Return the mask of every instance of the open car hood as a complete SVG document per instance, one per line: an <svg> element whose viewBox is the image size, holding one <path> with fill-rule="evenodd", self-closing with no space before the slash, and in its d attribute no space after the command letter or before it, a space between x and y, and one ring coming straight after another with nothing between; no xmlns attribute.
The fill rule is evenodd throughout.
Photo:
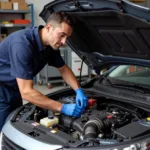
<svg viewBox="0 0 150 150"><path fill-rule="evenodd" d="M72 15L75 20L75 25L72 36L68 38L67 42L70 47L85 61L90 68L95 70L99 74L102 67L109 65L127 64L136 65L150 66L150 13L150 9L142 6L136 5L126 0L56 0L46 5L45 5L40 15L40 16L45 22L49 15L54 12L60 11L64 11Z"/></svg>

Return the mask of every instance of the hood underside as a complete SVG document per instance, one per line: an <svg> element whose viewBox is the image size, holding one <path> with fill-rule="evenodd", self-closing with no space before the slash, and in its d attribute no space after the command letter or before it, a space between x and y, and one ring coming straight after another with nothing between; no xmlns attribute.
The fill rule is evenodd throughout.
<svg viewBox="0 0 150 150"><path fill-rule="evenodd" d="M106 65L129 64L133 65L137 65L150 66L150 41L150 9L148 8L133 4L126 0L90 0L55 0L45 6L43 10L40 14L44 21L46 21L49 15L54 12L60 11L64 11L70 14L74 18L75 22L73 33L71 37L69 37L67 42L70 47L87 63L90 68L95 69L98 74L100 69L100 68Z"/></svg>

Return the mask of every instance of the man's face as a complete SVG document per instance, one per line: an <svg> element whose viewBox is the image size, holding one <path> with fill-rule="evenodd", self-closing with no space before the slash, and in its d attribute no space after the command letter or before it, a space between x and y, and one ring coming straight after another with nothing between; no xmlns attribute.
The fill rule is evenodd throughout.
<svg viewBox="0 0 150 150"><path fill-rule="evenodd" d="M60 47L66 43L67 37L69 37L72 33L72 29L67 23L63 22L62 23L58 25L59 24L51 24L51 25L48 31L48 43L52 48L56 50L60 48Z"/></svg>

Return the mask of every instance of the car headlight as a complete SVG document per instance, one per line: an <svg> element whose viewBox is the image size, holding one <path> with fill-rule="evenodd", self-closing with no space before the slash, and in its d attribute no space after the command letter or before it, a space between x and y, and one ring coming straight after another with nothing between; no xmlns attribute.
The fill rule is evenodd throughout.
<svg viewBox="0 0 150 150"><path fill-rule="evenodd" d="M138 143L132 144L128 146L123 148L123 150L150 150L150 139L147 140L143 141L142 141ZM117 150L117 149L116 148L116 150Z"/></svg>

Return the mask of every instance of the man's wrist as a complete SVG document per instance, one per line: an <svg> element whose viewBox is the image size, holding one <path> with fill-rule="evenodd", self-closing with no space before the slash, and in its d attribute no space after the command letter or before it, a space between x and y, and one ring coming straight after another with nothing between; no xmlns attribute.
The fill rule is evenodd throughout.
<svg viewBox="0 0 150 150"><path fill-rule="evenodd" d="M77 92L82 90L82 88L80 87L76 89L75 91L77 94Z"/></svg>
<svg viewBox="0 0 150 150"><path fill-rule="evenodd" d="M61 112L62 112L62 109L64 104L60 104L59 108L58 106L58 111Z"/></svg>
<svg viewBox="0 0 150 150"><path fill-rule="evenodd" d="M64 104L62 104L60 111L60 113L63 113L63 108Z"/></svg>

